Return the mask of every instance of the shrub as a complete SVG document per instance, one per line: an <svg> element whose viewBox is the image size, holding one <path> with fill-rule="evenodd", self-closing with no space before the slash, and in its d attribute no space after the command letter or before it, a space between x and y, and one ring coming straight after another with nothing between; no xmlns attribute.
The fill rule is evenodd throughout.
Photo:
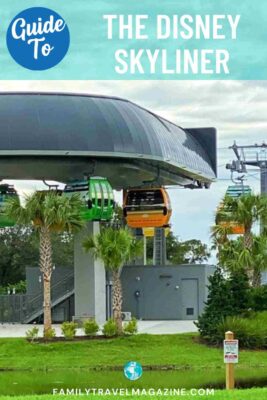
<svg viewBox="0 0 267 400"><path fill-rule="evenodd" d="M4 287L5 286L0 286L0 294L6 294L10 293L13 294L14 289L15 291L15 293L18 294L22 294L26 293L26 281L21 280L21 281L18 282L13 284L8 284L8 285Z"/></svg>
<svg viewBox="0 0 267 400"><path fill-rule="evenodd" d="M125 334L129 335L133 335L137 333L138 329L137 322L136 318L132 318L132 320L125 324L123 330Z"/></svg>
<svg viewBox="0 0 267 400"><path fill-rule="evenodd" d="M39 328L35 326L36 327L32 327L34 328L28 330L27 332L26 330L26 335L27 339L28 339L33 343L38 337L39 332Z"/></svg>
<svg viewBox="0 0 267 400"><path fill-rule="evenodd" d="M83 323L83 327L84 331L87 336L95 336L99 330L99 326L95 320L93 319L89 319Z"/></svg>
<svg viewBox="0 0 267 400"><path fill-rule="evenodd" d="M55 337L56 336L56 332L54 328L49 328L51 329L48 329L44 335L44 338L49 340Z"/></svg>
<svg viewBox="0 0 267 400"><path fill-rule="evenodd" d="M212 343L212 339L217 332L216 326L222 321L222 318L232 313L229 297L229 285L227 281L224 277L220 269L217 269L213 275L209 277L209 283L208 287L209 291L207 300L205 308L203 314L198 318L198 322L195 323L199 330L201 337Z"/></svg>
<svg viewBox="0 0 267 400"><path fill-rule="evenodd" d="M217 333L216 340L218 344L222 343L224 338L225 332L230 330L230 331L234 332L235 338L239 340L240 347L247 348L267 348L267 313L259 313L254 315L249 318L235 317L228 317L222 322L217 326Z"/></svg>
<svg viewBox="0 0 267 400"><path fill-rule="evenodd" d="M256 311L262 311L267 310L267 285L263 285L263 286L252 288L250 293L251 295L251 308Z"/></svg>
<svg viewBox="0 0 267 400"><path fill-rule="evenodd" d="M109 337L113 337L118 335L118 330L115 321L113 319L109 319L104 325L102 331L105 336Z"/></svg>
<svg viewBox="0 0 267 400"><path fill-rule="evenodd" d="M64 334L65 339L73 339L76 333L77 327L78 326L77 323L73 322L64 322L63 324L62 322L61 329L63 336Z"/></svg>
<svg viewBox="0 0 267 400"><path fill-rule="evenodd" d="M258 312L254 314L256 315L252 318L260 323L267 329L267 311L262 311L264 312Z"/></svg>
<svg viewBox="0 0 267 400"><path fill-rule="evenodd" d="M231 302L232 312L233 315L239 315L247 312L251 305L251 300L249 280L247 275L244 270L239 270L235 271L232 271L230 275L229 284L230 294L229 292Z"/></svg>
<svg viewBox="0 0 267 400"><path fill-rule="evenodd" d="M220 269L217 269L213 275L209 277L209 283L208 287L209 291L208 297L203 314L199 317L198 322L195 323L199 330L201 337L210 343L217 344L218 326L226 317L230 316L241 315L247 312L249 308L250 302L248 278L243 271L237 271L232 273L229 279L225 278Z"/></svg>

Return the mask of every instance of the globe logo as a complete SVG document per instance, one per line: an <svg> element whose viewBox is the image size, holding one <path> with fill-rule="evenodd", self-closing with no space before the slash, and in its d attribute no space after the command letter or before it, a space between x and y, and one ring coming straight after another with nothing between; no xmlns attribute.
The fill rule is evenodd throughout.
<svg viewBox="0 0 267 400"><path fill-rule="evenodd" d="M142 375L143 369L142 371L142 366L137 362L130 361L132 362L128 362L124 367L124 374L126 378L132 381L138 380Z"/></svg>
<svg viewBox="0 0 267 400"><path fill-rule="evenodd" d="M15 61L22 66L31 70L46 70L55 66L64 58L68 51L70 43L70 36L68 27L64 19L54 11L50 9L42 7L33 7L20 12L11 22L7 32L6 41L9 52Z"/></svg>

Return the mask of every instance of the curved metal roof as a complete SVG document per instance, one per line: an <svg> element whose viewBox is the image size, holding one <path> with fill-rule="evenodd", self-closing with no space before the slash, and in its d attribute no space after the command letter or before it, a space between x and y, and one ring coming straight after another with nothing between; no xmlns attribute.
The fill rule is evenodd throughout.
<svg viewBox="0 0 267 400"><path fill-rule="evenodd" d="M117 187L135 186L143 182L155 179L162 184L189 184L194 178L207 183L216 178L216 133L214 129L186 130L124 99L113 97L57 93L0 93L0 173L3 178L45 179L65 180L74 179L83 174L105 175Z"/></svg>

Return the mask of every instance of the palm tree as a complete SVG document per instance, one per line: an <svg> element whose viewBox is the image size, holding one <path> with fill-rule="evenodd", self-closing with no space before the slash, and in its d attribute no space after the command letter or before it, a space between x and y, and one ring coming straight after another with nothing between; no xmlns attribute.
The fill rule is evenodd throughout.
<svg viewBox="0 0 267 400"><path fill-rule="evenodd" d="M252 285L255 287L259 287L261 284L261 272L267 269L267 238L265 235L261 235L254 238L253 245L252 254L253 270Z"/></svg>
<svg viewBox="0 0 267 400"><path fill-rule="evenodd" d="M251 268L251 251L244 247L242 239L239 238L235 240L230 240L222 245L220 249L219 256L219 262L220 266L225 267L227 271L231 272L235 272L243 268L248 275L248 268Z"/></svg>
<svg viewBox="0 0 267 400"><path fill-rule="evenodd" d="M229 225L223 224L224 225L217 224L211 227L211 236L213 240L213 245L214 247L218 247L225 244L225 243L229 242L229 234L230 236L232 232L232 228L230 224Z"/></svg>
<svg viewBox="0 0 267 400"><path fill-rule="evenodd" d="M259 285L261 274L255 263L255 252L253 252L253 248L258 244L253 242L258 238L261 238L253 235L252 230L254 223L260 221L263 235L264 237L266 235L267 211L267 199L266 195L256 195L251 194L247 195L243 195L237 198L234 198L226 196L223 202L223 206L219 210L216 215L217 228L213 228L213 237L216 239L217 234L217 246L219 250L219 261L223 260L229 264L242 261L244 263L244 267L253 285ZM222 235L218 235L219 231L224 229L231 228L231 224L236 224L244 227L243 241L238 243L239 254L234 257L230 255L230 254L233 249L233 243L228 246L228 234ZM230 249L230 253L228 254L229 260L226 260L225 256ZM224 251L222 257L220 255L220 251ZM221 245L218 241L218 238L222 240ZM229 223L224 226L224 222Z"/></svg>
<svg viewBox="0 0 267 400"><path fill-rule="evenodd" d="M39 235L40 249L40 270L43 276L44 300L44 336L47 335L51 328L51 276L53 270L51 236L53 232L60 233L67 232L71 233L81 228L83 224L80 214L80 209L82 205L79 195L74 193L71 197L61 196L56 191L39 191L25 197L25 205L22 206L18 198L11 199L7 205L6 214L15 220L18 225L32 225Z"/></svg>
<svg viewBox="0 0 267 400"><path fill-rule="evenodd" d="M244 227L244 245L247 249L251 248L253 243L252 228L254 223L259 221L263 218L266 218L267 210L267 201L266 196L260 195L246 194L248 195L243 195L237 198L226 196L223 202L223 206L218 212L216 216L217 223L220 221L233 222Z"/></svg>
<svg viewBox="0 0 267 400"><path fill-rule="evenodd" d="M102 260L106 269L112 273L113 287L113 293L112 302L113 314L118 330L118 334L122 334L122 319L121 315L122 307L122 289L120 277L121 270L125 263L126 263L142 253L142 243L135 238L127 228L115 228L111 226L100 229L102 231L94 237L90 236L86 238L83 244L84 248L87 252L92 252L95 257Z"/></svg>
<svg viewBox="0 0 267 400"><path fill-rule="evenodd" d="M224 266L229 272L234 272L241 269L245 269L251 281L252 287L259 287L261 283L261 272L267 269L267 237L262 235L260 236L253 236L253 243L250 249L245 248L241 240L239 239L225 243L221 248L219 259L220 265Z"/></svg>

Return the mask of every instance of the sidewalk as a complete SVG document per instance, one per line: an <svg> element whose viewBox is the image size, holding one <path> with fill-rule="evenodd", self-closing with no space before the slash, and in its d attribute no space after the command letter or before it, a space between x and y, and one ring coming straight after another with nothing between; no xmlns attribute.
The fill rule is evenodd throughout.
<svg viewBox="0 0 267 400"><path fill-rule="evenodd" d="M138 321L138 333L157 334L170 334L192 332L197 332L197 329L193 322L194 321ZM27 330L32 328L34 325L10 324L0 324L0 338L9 338L24 337ZM58 336L61 336L61 330L60 325L52 325L55 329ZM78 329L77 332L78 335L82 335L83 333L82 329ZM40 334L42 330L42 325L35 325L39 327Z"/></svg>

